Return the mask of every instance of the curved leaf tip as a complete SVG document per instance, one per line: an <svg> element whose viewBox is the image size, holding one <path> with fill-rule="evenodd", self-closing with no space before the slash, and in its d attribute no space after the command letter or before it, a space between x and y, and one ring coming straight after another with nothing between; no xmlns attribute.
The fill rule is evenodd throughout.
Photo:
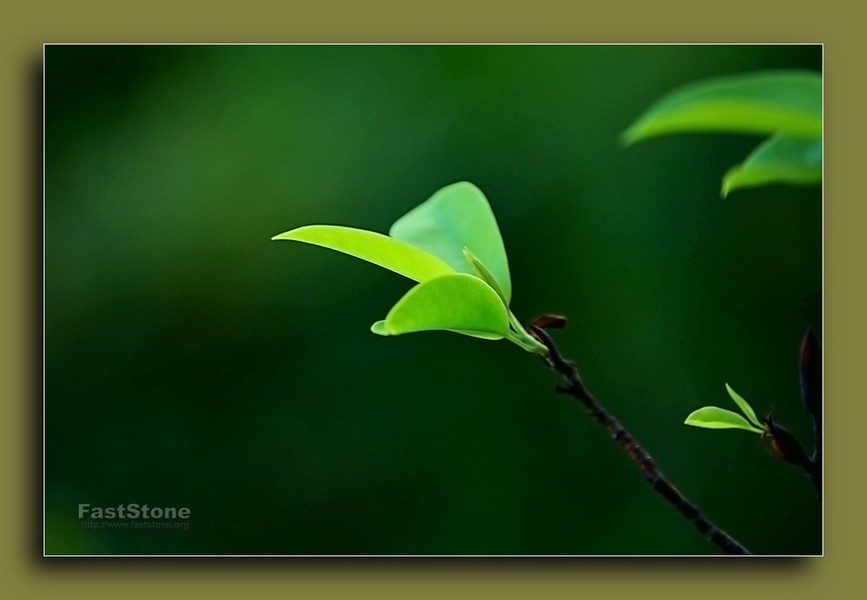
<svg viewBox="0 0 867 600"><path fill-rule="evenodd" d="M731 192L738 189L776 183L783 183L795 185L805 185L822 183L822 138L799 138L780 134L769 138L755 149L744 162L731 169L724 175L721 194L724 199Z"/></svg>
<svg viewBox="0 0 867 600"><path fill-rule="evenodd" d="M389 334L386 328L385 320L379 320L372 324L370 329L373 333L382 336L388 336Z"/></svg>

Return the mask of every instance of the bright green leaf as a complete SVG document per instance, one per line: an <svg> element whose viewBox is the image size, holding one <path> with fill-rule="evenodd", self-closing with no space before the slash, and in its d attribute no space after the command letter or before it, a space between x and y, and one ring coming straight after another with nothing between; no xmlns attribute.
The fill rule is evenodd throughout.
<svg viewBox="0 0 867 600"><path fill-rule="evenodd" d="M378 265L417 281L422 282L444 275L453 274L454 270L439 258L411 244L374 232L341 226L319 225L301 227L275 236L271 240L291 240L304 242L336 250Z"/></svg>
<svg viewBox="0 0 867 600"><path fill-rule="evenodd" d="M396 221L389 232L392 237L409 243L439 257L457 272L475 274L462 253L465 247L479 258L490 271L505 296L507 303L511 296L511 283L507 258L501 235L495 218L487 199L475 185L467 182L459 182L440 189L429 199Z"/></svg>
<svg viewBox="0 0 867 600"><path fill-rule="evenodd" d="M449 331L481 339L492 340L498 340L503 338L503 336L499 334L487 333L475 331L467 331L452 329L447 330ZM386 336L390 335L386 328L386 320L379 320L372 324L371 331L377 335Z"/></svg>
<svg viewBox="0 0 867 600"><path fill-rule="evenodd" d="M726 383L726 388L730 396L750 422L757 427L762 428L762 423L757 417L753 409L750 404Z"/></svg>
<svg viewBox="0 0 867 600"><path fill-rule="evenodd" d="M499 339L509 334L509 317L505 306L494 290L479 278L465 274L454 274L441 277L416 285L393 307L386 317L384 326L374 325L374 332L385 331L389 336L429 330L450 330L487 339Z"/></svg>
<svg viewBox="0 0 867 600"><path fill-rule="evenodd" d="M495 333L480 331L473 331L454 329L448 329L448 331L481 339L494 341L495 340L503 339L503 335L499 333Z"/></svg>
<svg viewBox="0 0 867 600"><path fill-rule="evenodd" d="M623 142L627 144L658 135L681 132L702 131L770 134L783 133L804 137L819 137L822 132L822 82L820 74L806 71L772 71L719 78L687 85L673 91L652 105L622 136Z"/></svg>
<svg viewBox="0 0 867 600"><path fill-rule="evenodd" d="M756 148L744 162L730 170L723 179L722 193L723 197L735 189L757 186L772 183L806 184L820 183L822 179L822 138L807 139L781 135L771 137Z"/></svg>
<svg viewBox="0 0 867 600"><path fill-rule="evenodd" d="M753 426L742 416L734 412L713 406L708 406L699 409L691 413L685 420L685 424L693 426L714 429L741 429L761 434L763 430Z"/></svg>

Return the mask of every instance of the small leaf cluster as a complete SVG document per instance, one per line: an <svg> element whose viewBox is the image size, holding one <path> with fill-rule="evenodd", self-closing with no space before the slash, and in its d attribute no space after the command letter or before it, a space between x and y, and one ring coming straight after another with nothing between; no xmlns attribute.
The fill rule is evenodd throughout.
<svg viewBox="0 0 867 600"><path fill-rule="evenodd" d="M685 419L685 424L710 429L741 429L759 434L767 434L767 426L757 418L756 413L748 402L727 384L725 385L729 395L744 415L715 406L705 406L694 411Z"/></svg>
<svg viewBox="0 0 867 600"><path fill-rule="evenodd" d="M775 422L772 413L759 419L750 404L726 383L726 388L731 398L740 409L743 415L715 406L706 406L692 412L685 420L685 424L698 427L713 429L740 429L759 434L770 440L771 449L779 458L804 470L810 477L818 494L821 494L821 420L822 416L821 401L821 352L818 340L812 329L808 329L802 341L799 356L799 370L803 407L812 420L815 447L811 458L796 437L784 427Z"/></svg>
<svg viewBox="0 0 867 600"><path fill-rule="evenodd" d="M395 222L387 235L360 229L330 225L305 226L274 236L273 240L299 241L332 249L367 261L393 271L417 282L392 308L385 317L371 326L373 333L388 336L431 330L445 330L487 340L506 339L531 352L546 356L547 348L527 332L509 308L512 290L508 261L500 231L488 200L476 186L468 182L460 182L445 187Z"/></svg>

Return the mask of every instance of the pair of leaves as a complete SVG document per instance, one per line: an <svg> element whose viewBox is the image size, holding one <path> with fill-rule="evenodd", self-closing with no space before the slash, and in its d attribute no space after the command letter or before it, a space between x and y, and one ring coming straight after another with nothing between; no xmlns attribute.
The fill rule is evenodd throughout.
<svg viewBox="0 0 867 600"><path fill-rule="evenodd" d="M765 433L765 426L757 417L754 411L747 401L726 384L726 388L730 396L740 409L745 417L735 412L714 406L703 407L691 413L685 420L685 424L700 427L714 429L741 429L760 434Z"/></svg>
<svg viewBox="0 0 867 600"><path fill-rule="evenodd" d="M820 183L822 179L822 83L820 74L800 71L775 71L720 78L682 87L662 98L643 114L621 137L625 145L662 134L701 131L772 135L749 155L745 161L729 170L723 178L722 197L734 190L773 183L805 184Z"/></svg>
<svg viewBox="0 0 867 600"><path fill-rule="evenodd" d="M439 190L429 199L396 221L387 236L379 233L347 227L324 225L305 226L274 236L274 240L298 241L333 249L384 267L418 282L389 312L386 318L373 324L372 332L382 335L394 335L427 330L448 330L484 339L517 338L528 349L538 350L510 313L511 283L507 257L496 219L484 194L470 182L459 182Z"/></svg>

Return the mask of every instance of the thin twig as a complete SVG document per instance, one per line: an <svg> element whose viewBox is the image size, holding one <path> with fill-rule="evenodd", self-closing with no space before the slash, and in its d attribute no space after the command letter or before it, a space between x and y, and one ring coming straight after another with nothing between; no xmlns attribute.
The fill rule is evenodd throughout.
<svg viewBox="0 0 867 600"><path fill-rule="evenodd" d="M545 361L563 378L564 384L556 387L558 392L573 396L581 403L593 419L602 425L638 466L651 488L663 497L701 533L710 541L718 546L727 553L745 555L751 554L747 548L714 524L665 477L649 454L640 446L636 440L595 398L584 385L574 363L564 358L549 334L536 324L530 324L529 331L548 348L549 354Z"/></svg>

